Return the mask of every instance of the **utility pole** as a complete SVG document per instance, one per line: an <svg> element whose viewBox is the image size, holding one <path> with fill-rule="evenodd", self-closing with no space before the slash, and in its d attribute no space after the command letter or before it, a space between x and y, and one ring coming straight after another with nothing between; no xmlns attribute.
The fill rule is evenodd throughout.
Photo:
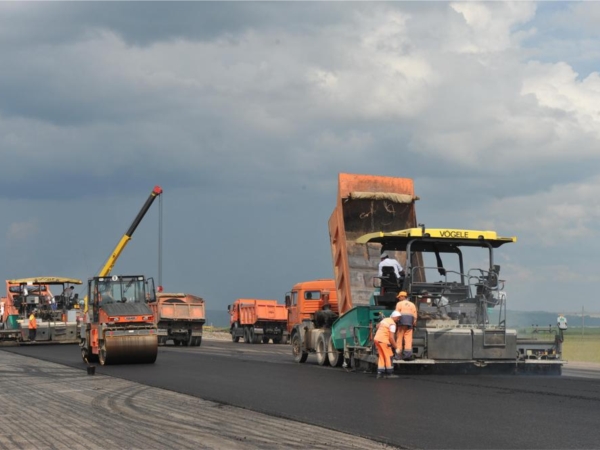
<svg viewBox="0 0 600 450"><path fill-rule="evenodd" d="M581 314L582 320L582 337L584 334L584 307L582 304L582 310Z"/></svg>

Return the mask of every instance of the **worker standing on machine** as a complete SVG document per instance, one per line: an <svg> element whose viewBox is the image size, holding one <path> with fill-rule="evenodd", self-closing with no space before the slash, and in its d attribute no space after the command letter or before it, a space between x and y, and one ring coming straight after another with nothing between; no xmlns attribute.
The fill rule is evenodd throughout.
<svg viewBox="0 0 600 450"><path fill-rule="evenodd" d="M35 342L34 341L36 340L37 328L37 323L35 315L36 310L34 308L31 313L29 317L28 323L29 337L29 341Z"/></svg>
<svg viewBox="0 0 600 450"><path fill-rule="evenodd" d="M412 302L408 300L406 291L401 291L397 297L399 300L396 306L396 310L401 316L399 323L396 353L397 357L406 361L414 359L412 351L413 329L416 325L417 321L417 311L415 306Z"/></svg>
<svg viewBox="0 0 600 450"><path fill-rule="evenodd" d="M396 338L397 324L401 316L400 312L393 311L390 317L382 319L377 326L377 331L374 340L379 355L378 364L377 379L388 378L398 378L398 375L393 375L393 364L392 359L394 354L393 349L397 348Z"/></svg>

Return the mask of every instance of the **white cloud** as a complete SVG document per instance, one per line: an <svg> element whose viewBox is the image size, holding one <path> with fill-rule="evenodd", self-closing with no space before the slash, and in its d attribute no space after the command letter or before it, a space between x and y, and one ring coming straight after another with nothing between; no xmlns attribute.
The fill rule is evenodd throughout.
<svg viewBox="0 0 600 450"><path fill-rule="evenodd" d="M535 61L529 63L525 71L522 90L523 95L532 94L541 106L566 113L561 116L554 115L555 126L561 131L562 137L568 138L573 136L565 136L566 133L575 134L583 132L590 132L600 139L600 76L598 72L593 72L582 80L578 80L577 73L567 64L563 62L552 64L543 64Z"/></svg>
<svg viewBox="0 0 600 450"><path fill-rule="evenodd" d="M450 4L452 9L463 16L467 27L456 34L452 48L459 53L483 53L504 51L514 46L518 42L514 41L515 37L523 35L514 35L511 30L514 26L528 22L535 16L536 6L535 2L458 2Z"/></svg>
<svg viewBox="0 0 600 450"><path fill-rule="evenodd" d="M591 244L600 234L600 175L583 182L562 185L558 184L546 190L536 193L494 200L481 213L481 217L490 218L481 222L485 228L510 230L515 233L526 233L529 240L549 247L570 244L581 245L588 240Z"/></svg>

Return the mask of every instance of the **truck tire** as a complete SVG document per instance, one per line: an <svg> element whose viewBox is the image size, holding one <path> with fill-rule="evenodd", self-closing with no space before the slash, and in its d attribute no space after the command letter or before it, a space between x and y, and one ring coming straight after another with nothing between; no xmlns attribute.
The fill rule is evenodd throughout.
<svg viewBox="0 0 600 450"><path fill-rule="evenodd" d="M282 341L282 337L275 337L277 338L273 338L273 344L280 344Z"/></svg>
<svg viewBox="0 0 600 450"><path fill-rule="evenodd" d="M328 366L329 364L327 349L327 340L326 342L327 336L322 332L317 338L315 351L317 359L317 363L321 366Z"/></svg>
<svg viewBox="0 0 600 450"><path fill-rule="evenodd" d="M342 366L343 362L343 353L335 348L332 336L329 336L327 346L327 351L329 362L332 367L338 367Z"/></svg>
<svg viewBox="0 0 600 450"><path fill-rule="evenodd" d="M262 342L264 344L268 344L269 342L269 338L264 336L263 335Z"/></svg>
<svg viewBox="0 0 600 450"><path fill-rule="evenodd" d="M195 344L193 345L197 346L201 346L202 340L202 336L199 336L195 337Z"/></svg>
<svg viewBox="0 0 600 450"><path fill-rule="evenodd" d="M195 346L195 340L196 340L195 336L192 335L192 330L189 330L188 334L189 333L187 342L184 343L185 346Z"/></svg>
<svg viewBox="0 0 600 450"><path fill-rule="evenodd" d="M253 328L251 328L250 330L251 342L254 344L259 344L261 339L260 336L255 333Z"/></svg>
<svg viewBox="0 0 600 450"><path fill-rule="evenodd" d="M235 336L232 331L232 341L235 343L239 342L239 336Z"/></svg>
<svg viewBox="0 0 600 450"><path fill-rule="evenodd" d="M299 334L297 333L292 336L292 349L294 357L295 362L300 363L305 363L309 354L303 350L302 346L302 342Z"/></svg>

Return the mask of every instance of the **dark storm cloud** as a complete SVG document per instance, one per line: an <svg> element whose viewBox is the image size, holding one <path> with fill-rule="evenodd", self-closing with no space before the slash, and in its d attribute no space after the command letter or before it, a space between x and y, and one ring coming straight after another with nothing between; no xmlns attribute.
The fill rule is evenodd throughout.
<svg viewBox="0 0 600 450"><path fill-rule="evenodd" d="M516 285L510 286L517 305L529 305L532 300L520 292L518 283L542 283L536 305L557 301L550 286L556 272L565 280L593 279L590 256L600 250L592 238L578 259L577 241L598 229L598 122L594 111L597 78L578 79L551 49L531 37L552 35L548 20L537 22L535 3L323 2L28 2L0 4L0 47L4 62L0 75L0 207L11 213L0 217L0 252L6 256L0 270L7 277L53 272L85 278L98 269L125 230L154 184L164 186L165 238L165 285L203 295L217 309L239 296L279 298L298 280L332 276L327 221L336 201L337 173L348 172L414 178L419 220L430 226L484 228L519 237L519 243L501 252L503 271ZM156 211L154 207L119 261L117 270L156 274ZM566 48L576 49L584 39L556 36Z"/></svg>

